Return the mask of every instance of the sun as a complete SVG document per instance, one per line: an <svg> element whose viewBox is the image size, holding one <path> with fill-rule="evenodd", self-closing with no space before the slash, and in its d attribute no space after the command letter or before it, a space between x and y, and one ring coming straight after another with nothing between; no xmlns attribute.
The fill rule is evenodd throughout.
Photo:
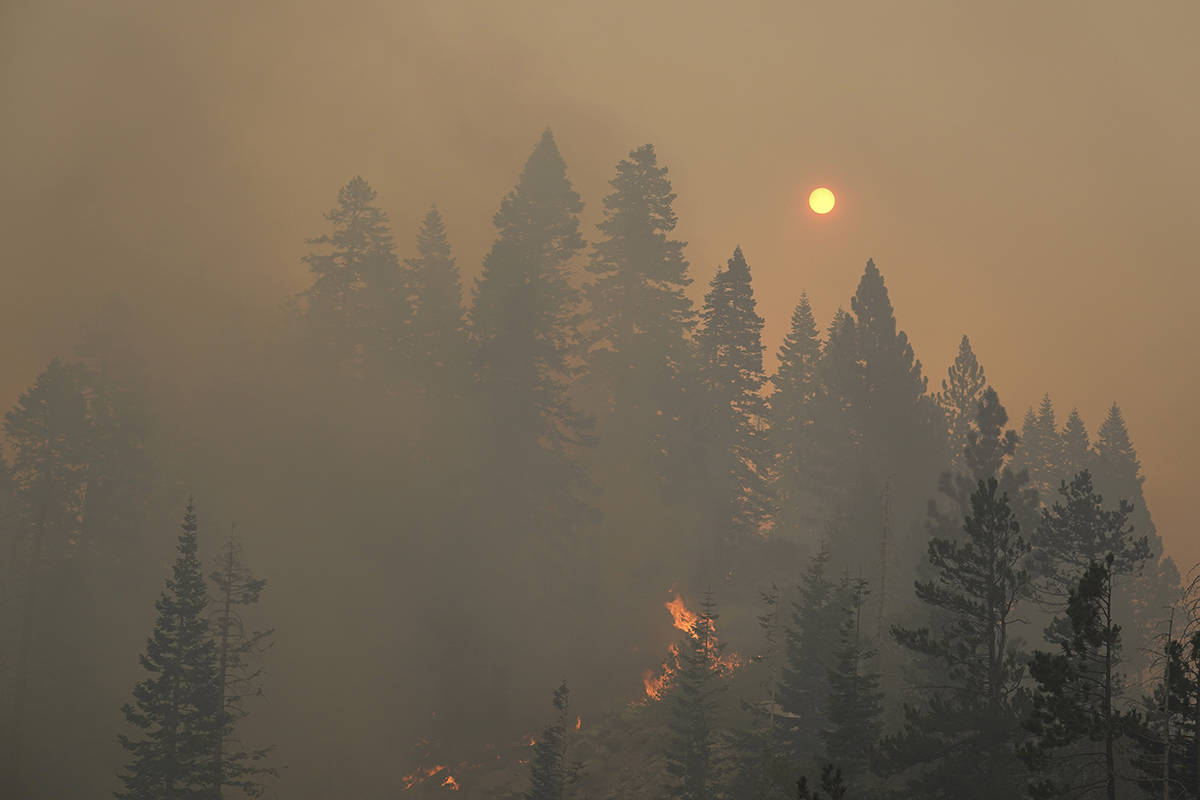
<svg viewBox="0 0 1200 800"><path fill-rule="evenodd" d="M833 209L836 201L833 192L829 189L825 187L818 187L812 191L809 197L809 204L811 209L818 214L827 214Z"/></svg>

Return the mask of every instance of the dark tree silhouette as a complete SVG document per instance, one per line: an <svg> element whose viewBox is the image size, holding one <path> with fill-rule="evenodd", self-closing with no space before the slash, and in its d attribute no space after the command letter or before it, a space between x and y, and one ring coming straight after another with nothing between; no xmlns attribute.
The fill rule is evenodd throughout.
<svg viewBox="0 0 1200 800"><path fill-rule="evenodd" d="M197 520L193 505L189 500L178 541L178 555L164 591L156 602L157 617L140 662L147 675L133 689L134 702L122 707L127 723L137 729L135 736L119 735L119 740L131 757L120 777L124 788L115 795L122 800L162 800L169 797L214 800L220 796L220 782L215 767L222 737L229 725L221 703L216 650L206 617L207 597L197 549Z"/></svg>
<svg viewBox="0 0 1200 800"><path fill-rule="evenodd" d="M567 758L569 691L565 682L554 692L553 705L557 713L554 722L545 728L540 739L535 743L533 756L530 761L530 789L524 794L525 800L563 800L567 788L573 777L573 769Z"/></svg>
<svg viewBox="0 0 1200 800"><path fill-rule="evenodd" d="M975 419L978 405L987 384L983 368L972 349L968 336L963 334L955 360L949 368L947 378L942 380L942 390L934 396L945 418L946 434L952 469L961 469L965 467L964 454L971 422Z"/></svg>
<svg viewBox="0 0 1200 800"><path fill-rule="evenodd" d="M251 697L262 694L263 670L253 662L270 646L273 630L252 630L247 628L242 610L257 603L267 581L257 577L244 565L240 541L231 535L225 542L210 578L216 588L210 623L214 639L217 668L217 687L224 720L216 751L214 769L219 787L232 786L252 797L261 796L265 789L262 777L277 774L265 762L272 748L245 749L237 732L237 726L249 713L245 703Z"/></svg>
<svg viewBox="0 0 1200 800"><path fill-rule="evenodd" d="M405 379L417 386L420 391L443 401L463 394L468 388L468 354L460 274L452 254L443 219L435 205L425 215L416 238L417 256L404 261L403 283L412 310L407 335L412 363Z"/></svg>
<svg viewBox="0 0 1200 800"><path fill-rule="evenodd" d="M13 564L22 563L21 573L13 576L13 591L20 591L20 622L13 675L12 708L8 727L9 784L19 792L27 790L23 771L28 725L27 708L43 582L47 566L63 561L77 549L80 543L79 521L84 504L90 423L87 412L86 373L80 364L66 364L55 358L5 416L4 430L12 455L11 476L16 508L8 523L18 532L12 541Z"/></svg>
<svg viewBox="0 0 1200 800"><path fill-rule="evenodd" d="M399 267L386 214L374 204L376 192L361 176L355 176L338 192L338 205L323 216L333 225L333 232L309 240L310 244L327 246L327 252L310 254L303 259L314 276L313 284L299 295L306 338L315 356L355 375L377 377L394 369L396 359L402 357L403 339L408 313L405 288L401 283Z"/></svg>
<svg viewBox="0 0 1200 800"><path fill-rule="evenodd" d="M832 476L830 466L829 443L821 439L820 430L827 421L822 406L825 396L821 372L821 342L808 298L803 293L792 314L790 328L778 352L778 367L771 379L773 390L768 400L769 440L772 461L771 488L772 500L776 510L773 530L780 536L812 540L821 529L822 523L830 520L834 511L830 504Z"/></svg>
<svg viewBox="0 0 1200 800"><path fill-rule="evenodd" d="M1114 555L1110 552L1102 562L1092 561L1069 594L1065 618L1056 619L1046 637L1061 647L1061 653L1035 651L1029 669L1037 685L1028 727L1035 737L1022 748L1022 755L1033 768L1043 771L1053 769L1054 777L1039 777L1031 783L1030 791L1035 800L1073 795L1103 787L1108 800L1116 800L1118 777L1118 741L1136 730L1137 714L1120 710L1115 703L1124 689L1117 668L1120 662L1120 626L1114 622Z"/></svg>
<svg viewBox="0 0 1200 800"><path fill-rule="evenodd" d="M768 513L765 476L768 468L763 430L764 404L759 392L764 382L761 333L764 320L757 314L749 267L739 246L727 263L712 279L702 312L703 325L698 335L701 384L705 390L701 442L705 463L702 491L710 508L711 544L707 558L717 563L727 542L758 532Z"/></svg>
<svg viewBox="0 0 1200 800"><path fill-rule="evenodd" d="M929 562L935 573L934 579L916 582L916 595L933 613L934 625L921 628L892 627L892 635L900 645L925 662L928 676L924 707L905 706L903 728L884 738L881 755L883 771L905 777L911 793L928 798L1013 798L1023 789L1014 748L1021 736L1020 687L1025 668L1010 636L1017 604L1028 592L1029 580L1021 565L1029 551L1009 503L995 478L979 481L971 499L971 514L964 519L963 536L954 539L932 538L929 544Z"/></svg>
<svg viewBox="0 0 1200 800"><path fill-rule="evenodd" d="M690 356L688 337L695 324L695 313L685 290L691 283L683 253L684 242L668 238L678 222L672 207L675 198L665 167L658 166L653 146L648 144L631 151L617 166L611 193L604 199L605 217L598 227L604 238L595 244L587 271L594 277L583 290L588 310L585 316L588 378L597 385L605 400L606 431L621 442L628 462L649 462L663 472L662 454L678 451L679 421L683 402L681 373L688 369Z"/></svg>

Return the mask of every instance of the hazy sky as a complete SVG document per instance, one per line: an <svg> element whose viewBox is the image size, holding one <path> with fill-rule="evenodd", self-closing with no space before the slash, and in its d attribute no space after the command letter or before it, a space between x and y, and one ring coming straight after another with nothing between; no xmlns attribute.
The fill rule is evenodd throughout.
<svg viewBox="0 0 1200 800"><path fill-rule="evenodd" d="M1015 421L1048 390L1062 420L1077 405L1093 434L1113 399L1123 407L1147 477L1146 492L1161 534L1185 570L1200 557L1184 454L1200 452L1195 398L1200 385L1198 291L1200 107L1196 102L1198 4L1192 0L1131 2L632 2L161 2L10 0L0 7L0 228L0 403L7 408L50 356L70 350L91 307L114 291L124 294L179 335L162 339L196 354L234 328L251 331L307 280L300 259L345 180L359 172L378 188L404 256L428 203L442 208L468 285L491 239L490 219L544 127L552 127L586 209L590 236L615 162L640 143L653 142L671 174L698 298L718 264L740 243L752 267L770 351L776 349L798 293L807 288L823 325L854 290L866 258L875 257L932 384L939 382L965 331ZM840 204L827 219L808 214L803 200L817 183L834 187Z"/></svg>

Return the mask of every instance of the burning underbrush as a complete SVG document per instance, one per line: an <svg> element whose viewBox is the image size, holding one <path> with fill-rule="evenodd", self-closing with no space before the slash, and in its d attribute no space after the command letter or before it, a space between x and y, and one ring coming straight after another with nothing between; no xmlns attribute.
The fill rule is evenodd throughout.
<svg viewBox="0 0 1200 800"><path fill-rule="evenodd" d="M657 672L647 669L643 675L643 682L645 697L641 702L661 700L679 670L680 642L674 642L669 645L667 657ZM715 632L715 624L710 621L713 629L706 642L711 669L722 675L730 675L745 662L736 652L722 653ZM698 639L697 625L700 621L700 615L688 609L678 593L674 599L666 603L665 607L672 616L674 628L686 633L694 639Z"/></svg>
<svg viewBox="0 0 1200 800"><path fill-rule="evenodd" d="M680 650L688 641L682 637L669 644L661 666L643 672L641 697L617 706L615 711L589 720L586 726L581 716L573 713L566 719L569 762L581 764L580 783L603 794L626 791L635 796L643 790L647 776L663 773L663 744L668 736L666 707L661 702L669 693L680 671ZM449 791L460 792L463 797L520 798L529 784L529 766L538 738L524 733L504 745L487 745L473 757L451 759L434 757L447 749L428 740L418 742L418 759L422 765L403 778L402 791L412 797L434 796ZM715 624L701 614L688 608L680 594L662 605L670 615L673 628L698 643L698 629L704 630L710 670L729 679L753 660L725 650L715 635Z"/></svg>

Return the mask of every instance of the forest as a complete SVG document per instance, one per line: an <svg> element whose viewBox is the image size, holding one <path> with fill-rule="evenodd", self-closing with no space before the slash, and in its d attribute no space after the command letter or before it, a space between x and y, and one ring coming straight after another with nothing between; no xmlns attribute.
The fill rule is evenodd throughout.
<svg viewBox="0 0 1200 800"><path fill-rule="evenodd" d="M422 798L446 796L554 800L679 797L685 800L1200 797L1200 589L1165 550L1142 492L1144 477L1121 407L1091 421L1047 394L1035 409L1009 409L964 334L946 375L926 375L887 293L885 253L865 261L855 293L838 309L815 309L800 292L781 344L764 343L750 253L731 241L724 264L690 265L679 239L670 172L647 143L616 163L595 230L581 223L583 205L551 130L543 132L492 219L495 237L474 285L465 288L452 246L455 222L431 205L417 231L396 231L368 181L350 176L307 241L308 288L280 302L269 332L229 366L188 362L157 371L137 322L144 311L114 295L72 351L48 362L4 416L0 490L0 768L5 798ZM210 514L206 492L244 498ZM240 342L213 318L211 336ZM701 280L703 304L687 293Z"/></svg>

